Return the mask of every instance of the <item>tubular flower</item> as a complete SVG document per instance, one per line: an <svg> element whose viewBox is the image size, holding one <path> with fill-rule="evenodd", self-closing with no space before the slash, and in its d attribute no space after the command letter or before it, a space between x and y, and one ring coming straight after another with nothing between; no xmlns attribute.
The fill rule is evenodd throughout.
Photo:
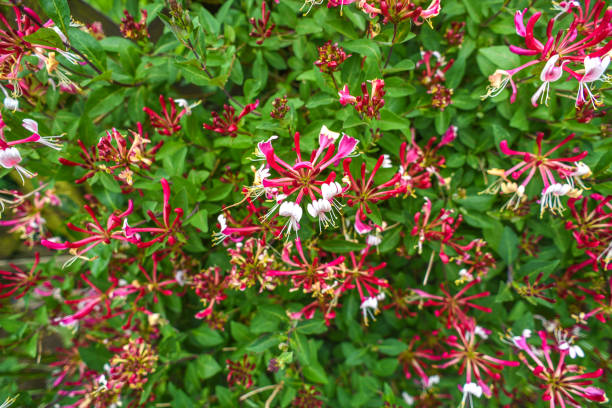
<svg viewBox="0 0 612 408"><path fill-rule="evenodd" d="M580 402L575 398L580 397L591 401L603 403L608 401L604 390L590 385L594 382L590 379L601 377L604 373L601 368L591 373L584 373L579 366L566 364L565 360L569 353L567 349L558 349L559 357L557 363L553 362L553 348L548 344L547 335L544 331L539 331L538 334L541 340L541 349L537 350L527 342L526 336L519 337L514 342L517 348L524 352L518 355L521 360L542 383L539 387L545 391L541 399L549 402L551 408L571 406L580 407ZM531 363L527 357L531 358Z"/></svg>
<svg viewBox="0 0 612 408"><path fill-rule="evenodd" d="M122 225L124 220L133 210L133 205L132 200L128 200L128 209L121 213L112 213L108 218L105 227L99 222L93 210L89 205L85 205L84 208L90 216L93 222L87 222L83 228L76 226L70 222L66 225L69 229L86 234L88 237L77 241L71 242L60 243L45 239L41 240L41 244L50 249L58 250L69 249L73 257L64 264L64 267L68 266L78 259L85 259L84 254L100 244L108 245L113 240L132 242L132 240L123 228L115 230Z"/></svg>
<svg viewBox="0 0 612 408"><path fill-rule="evenodd" d="M466 386L473 384L478 387L485 396L492 397L492 392L491 387L485 382L486 376L493 380L497 380L501 378L500 372L504 366L509 367L516 367L521 364L517 361L510 361L492 357L477 350L480 344L477 340L476 326L472 325L460 327L456 323L454 326L458 336L451 335L445 340L446 344L455 349L443 353L441 358L448 361L435 366L439 368L446 368L453 365L461 364L459 371L460 376L465 372L466 378L466 385L464 385L464 401L465 399Z"/></svg>
<svg viewBox="0 0 612 408"><path fill-rule="evenodd" d="M402 0L359 0L358 6L372 18L380 15L384 24L391 23L395 25L407 20L419 26L426 21L431 25L429 19L438 15L441 9L441 0L432 0L426 8L422 5L420 1Z"/></svg>
<svg viewBox="0 0 612 408"><path fill-rule="evenodd" d="M461 290L452 296L445 288L444 284L440 284L440 288L445 296L433 295L419 289L410 289L417 295L425 300L424 306L442 306L433 313L438 317L444 314L447 314L446 327L449 328L455 326L465 327L470 325L472 321L466 314L467 308L473 308L484 312L491 313L492 309L472 303L472 300L489 296L490 292L486 291L473 295L467 296L463 296L471 287L479 282L475 280L465 285Z"/></svg>
<svg viewBox="0 0 612 408"><path fill-rule="evenodd" d="M182 208L176 208L172 209L170 205L170 198L171 192L169 184L167 180L162 178L161 182L163 193L163 205L162 218L160 219L150 210L147 211L148 216L156 225L156 227L140 227L134 228L127 225L124 227L125 236L130 237L128 241L136 243L139 248L148 248L156 243L166 241L170 247L177 243L177 236L180 232L182 224L182 218L184 213ZM136 235L145 232L156 236L148 242L142 242ZM169 220L173 211L176 215L172 221Z"/></svg>
<svg viewBox="0 0 612 408"><path fill-rule="evenodd" d="M275 26L274 22L269 25L271 12L269 11L266 12L266 5L265 1L262 1L261 8L261 12L262 18L257 20L254 18L249 18L249 22L252 26L252 30L248 35L254 38L258 38L256 42L259 45L263 44L266 38L270 37Z"/></svg>
<svg viewBox="0 0 612 408"><path fill-rule="evenodd" d="M542 141L545 134L538 132L536 140L537 150L535 154L510 149L505 139L500 144L500 148L505 155L522 157L522 161L508 170L492 169L487 173L500 177L482 193L497 194L500 190L505 194L513 193L512 197L502 208L516 210L522 202L526 200L525 189L536 173L540 173L544 186L540 202L541 206L541 217L548 208L554 214L562 213L564 209L559 197L566 196L577 198L582 194L582 190L575 187L575 183L582 188L586 188L580 179L591 174L587 166L580 163L580 160L587 156L588 152L584 151L576 156L561 158L549 158L551 154L574 138L575 134L571 134L545 153L542 153ZM508 178L519 180L527 172L519 186ZM565 183L560 183L555 176L555 172L561 180L565 179ZM565 163L574 163L573 166Z"/></svg>
<svg viewBox="0 0 612 408"><path fill-rule="evenodd" d="M385 161L385 156L381 155L377 161L375 166L370 175L366 178L366 162L361 163L361 178L356 180L350 169L351 159L347 158L343 161L343 165L345 177L349 180L350 185L344 196L347 200L347 205L351 207L357 207L356 219L362 221L366 221L366 214L372 213L372 209L368 206L368 203L375 205L381 201L397 196L406 192L406 187L401 185L400 180L402 174L396 173L387 181L378 185L374 185L374 177Z"/></svg>
<svg viewBox="0 0 612 408"><path fill-rule="evenodd" d="M344 106L348 104L354 105L356 111L360 114L362 118L366 117L370 119L380 119L380 110L384 106L385 102L383 98L386 92L384 89L384 80L380 79L375 79L370 81L371 85L371 93L368 92L366 82L363 82L361 86L362 92L362 96L355 97L350 95L348 85L345 85L341 91L339 91L340 103Z"/></svg>
<svg viewBox="0 0 612 408"><path fill-rule="evenodd" d="M524 19L528 9L517 11L514 18L517 35L525 39L525 49L511 44L509 50L516 54L535 58L520 66L507 71L499 70L489 78L491 83L484 97L498 95L509 82L512 87L511 103L516 100L517 88L513 76L531 66L545 62L540 78L544 82L531 99L534 106L541 95L547 101L549 84L561 78L562 71L568 73L570 77L578 81L577 104L590 99L594 107L599 102L587 85L601 78L610 61L610 57L605 55L612 49L612 42L609 38L612 31L612 10L606 9L603 1L587 1L584 9L579 2L566 2L558 15L548 21L545 41L538 40L534 34L534 28L543 13L537 12L530 17L525 26ZM561 29L554 33L554 27L558 17L566 13L572 13L573 20L567 28ZM584 64L584 74L577 73Z"/></svg>
<svg viewBox="0 0 612 408"><path fill-rule="evenodd" d="M234 138L240 133L238 125L242 118L256 109L259 104L259 100L256 100L255 103L249 104L246 105L237 117L235 115L235 107L228 105L224 105L224 112L222 117L216 112L212 112L213 121L212 125L204 123L203 127L208 130L213 131L222 135Z"/></svg>
<svg viewBox="0 0 612 408"><path fill-rule="evenodd" d="M292 242L287 243L284 247L282 253L282 261L288 266L290 270L269 270L266 275L272 277L290 277L293 285L292 291L301 288L306 293L313 293L318 294L327 290L331 287L330 283L340 269L339 265L344 262L344 256L339 256L328 262L321 262L319 255L311 256L312 261L308 261L305 255L300 238L299 237L294 241L298 256L291 256Z"/></svg>
<svg viewBox="0 0 612 408"><path fill-rule="evenodd" d="M36 251L34 262L29 272L25 272L19 267L12 263L9 264L14 271L8 271L0 270L0 298L5 298L10 296L14 296L16 300L22 297L32 288L36 286L44 278L40 278L41 270L36 271L38 265L40 260L39 253Z"/></svg>
<svg viewBox="0 0 612 408"><path fill-rule="evenodd" d="M181 126L179 123L182 116L191 114L191 109L199 104L199 102L190 106L184 99L177 99L176 101L170 97L167 98L170 105L170 111L168 111L165 98L163 95L159 95L159 99L162 110L161 115L158 114L148 107L144 107L143 111L148 114L152 127L156 128L158 133L164 135L169 136L181 130ZM184 108L177 113L176 104Z"/></svg>
<svg viewBox="0 0 612 408"><path fill-rule="evenodd" d="M336 165L343 159L351 155L358 143L358 139L343 135L339 142L337 152L334 143L340 134L330 131L324 126L321 130L319 137L319 147L312 152L308 161L303 160L300 148L300 134L296 132L294 136L296 159L295 164L291 165L277 156L272 145L272 139L258 143L258 151L265 159L267 168L276 172L280 176L276 178L266 177L261 179L261 186L271 193L274 188L276 205L271 208L265 218L270 217L278 208L278 215L289 218L284 229L288 234L292 231L299 231L299 222L303 213L301 205L305 197L310 198L311 202L309 213L323 221L321 216L327 217L326 213L331 213L333 207L339 210L339 204L334 202L334 197L341 195L342 190L339 184L334 182L335 172L330 172L326 178L322 178L322 172L332 165ZM251 197L261 194L260 190L254 187L247 189ZM328 201L331 208L327 212L328 206L319 199ZM329 220L323 224L330 225Z"/></svg>

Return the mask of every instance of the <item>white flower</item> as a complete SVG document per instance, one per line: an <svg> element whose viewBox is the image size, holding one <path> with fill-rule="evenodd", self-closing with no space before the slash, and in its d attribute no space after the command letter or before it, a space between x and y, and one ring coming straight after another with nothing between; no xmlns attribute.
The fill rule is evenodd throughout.
<svg viewBox="0 0 612 408"><path fill-rule="evenodd" d="M549 96L550 83L556 81L561 78L563 72L562 70L563 62L561 66L555 66L559 58L559 54L555 54L548 60L540 75L540 80L544 82L533 95L531 99L532 106L538 106L537 100L540 99L541 104L543 99L546 106L547 105Z"/></svg>
<svg viewBox="0 0 612 408"><path fill-rule="evenodd" d="M370 235L367 236L366 241L367 245L370 246L378 246L382 241L381 237L379 236L370 234Z"/></svg>
<svg viewBox="0 0 612 408"><path fill-rule="evenodd" d="M425 380L424 381L424 387L428 389L432 387L440 382L440 376L438 375L432 375L434 376L430 376Z"/></svg>
<svg viewBox="0 0 612 408"><path fill-rule="evenodd" d="M384 154L383 157L383 161L381 167L384 168L392 168L392 163L389 155L388 154Z"/></svg>
<svg viewBox="0 0 612 408"><path fill-rule="evenodd" d="M550 209L553 214L561 214L564 210L560 197L564 196L577 197L581 196L581 191L577 189L573 188L573 186L569 184L564 184L556 183L550 185L543 191L541 201L540 199L541 210L540 215L541 217L546 209Z"/></svg>
<svg viewBox="0 0 612 408"><path fill-rule="evenodd" d="M340 134L341 133L331 131L324 125L323 125L320 131L320 135L323 135L335 141L339 138Z"/></svg>
<svg viewBox="0 0 612 408"><path fill-rule="evenodd" d="M401 394L405 403L409 405L414 405L415 400L414 397L413 397L406 392L405 391Z"/></svg>
<svg viewBox="0 0 612 408"><path fill-rule="evenodd" d="M569 355L573 360L577 357L584 357L584 353L580 346L576 345L570 345L570 343L566 341L560 344L559 347L560 350L567 350L569 351Z"/></svg>
<svg viewBox="0 0 612 408"><path fill-rule="evenodd" d="M217 218L218 223L219 221L220 226L220 230L221 232L225 230L227 228L226 217L222 214L220 214Z"/></svg>
<svg viewBox="0 0 612 408"><path fill-rule="evenodd" d="M36 142L40 143L48 147L50 147L56 150L60 150L63 146L55 139L64 136L62 135L47 136L43 137L39 135L38 123L34 120L30 119L23 119L22 124L23 127L30 132L39 136L39 138Z"/></svg>
<svg viewBox="0 0 612 408"><path fill-rule="evenodd" d="M184 286L186 282L185 279L185 275L186 271L181 269L182 270L178 270L175 274L175 280L180 286Z"/></svg>
<svg viewBox="0 0 612 408"><path fill-rule="evenodd" d="M591 171L589 167L589 166L582 162L577 162L576 165L576 169L572 174L573 176L582 177L584 176L587 177L591 175Z"/></svg>
<svg viewBox="0 0 612 408"><path fill-rule="evenodd" d="M11 97L8 93L6 89L0 85L0 89L1 89L5 96L4 101L3 99L3 104L5 108L10 110L15 111L17 110L19 105L19 101L18 100Z"/></svg>
<svg viewBox="0 0 612 408"><path fill-rule="evenodd" d="M190 105L187 100L181 98L173 100L176 102L177 106L178 105L185 110L185 114L187 115L191 115L192 111L192 109L199 105L201 101L199 101L195 103Z"/></svg>
<svg viewBox="0 0 612 408"><path fill-rule="evenodd" d="M488 334L486 330L482 327L477 325L474 330L474 333L484 339L486 339L488 338Z"/></svg>
<svg viewBox="0 0 612 408"><path fill-rule="evenodd" d="M322 195L325 200L331 200L342 192L342 187L340 183L333 181L335 182L328 183L324 183L321 185L321 189Z"/></svg>
<svg viewBox="0 0 612 408"><path fill-rule="evenodd" d="M8 148L0 150L0 165L3 167L8 169L13 168L18 172L21 178L24 184L24 176L27 178L33 178L35 175L18 164L22 161L21 155L18 150L14 147L8 147Z"/></svg>
<svg viewBox="0 0 612 408"><path fill-rule="evenodd" d="M331 212L332 208L330 201L323 199L318 199L307 205L307 210L310 215L315 218L318 218L320 232L321 230L321 223L323 222L324 227L327 228L329 224L333 225L333 215L331 218L326 215Z"/></svg>
<svg viewBox="0 0 612 408"><path fill-rule="evenodd" d="M481 386L475 383L472 382L464 384L463 389L463 396L461 404L462 407L465 406L467 400L469 399L469 406L471 407L473 406L472 395L479 399L482 395L483 391Z"/></svg>
<svg viewBox="0 0 612 408"><path fill-rule="evenodd" d="M288 221L283 228L283 232L287 228L286 234L287 238L293 229L296 233L300 228L299 222L302 218L303 212L302 208L297 203L289 201L285 201L280 205L279 212L279 216L289 217Z"/></svg>
<svg viewBox="0 0 612 408"><path fill-rule="evenodd" d="M606 56L602 59L601 57L592 57L586 56L584 60L585 72L579 82L578 92L576 100L576 106L581 102L587 102L584 96L585 89L593 106L600 103L592 93L587 84L601 79L610 62L610 56Z"/></svg>
<svg viewBox="0 0 612 408"><path fill-rule="evenodd" d="M368 316L375 320L375 314L378 313L378 301L377 297L368 297L361 303L360 308L362 311L365 324L368 325Z"/></svg>
<svg viewBox="0 0 612 408"><path fill-rule="evenodd" d="M462 268L459 272L460 279L464 281L469 282L473 281L474 279L473 275L468 272L465 268Z"/></svg>

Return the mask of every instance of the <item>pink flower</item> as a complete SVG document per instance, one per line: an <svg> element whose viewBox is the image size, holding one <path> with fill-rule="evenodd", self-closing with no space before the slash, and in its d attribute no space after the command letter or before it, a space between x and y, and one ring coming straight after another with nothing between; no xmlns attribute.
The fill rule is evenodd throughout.
<svg viewBox="0 0 612 408"><path fill-rule="evenodd" d="M340 102L344 107L348 104L354 104L358 101L357 100L354 96L350 95L348 85L345 85L338 93L340 97Z"/></svg>

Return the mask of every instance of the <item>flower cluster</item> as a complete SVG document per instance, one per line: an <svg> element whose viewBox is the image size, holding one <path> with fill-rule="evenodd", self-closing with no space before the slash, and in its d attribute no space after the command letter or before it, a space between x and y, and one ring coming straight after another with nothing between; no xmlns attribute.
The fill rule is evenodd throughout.
<svg viewBox="0 0 612 408"><path fill-rule="evenodd" d="M561 79L564 72L568 74L568 79L573 79L578 82L576 98L576 106L589 101L594 107L603 103L591 92L590 85L601 79L610 62L610 56L606 55L612 48L612 42L609 38L612 31L611 24L612 12L605 9L605 2L601 0L587 1L584 5L575 1L562 2L558 5L560 12L547 22L546 38L540 41L534 32L536 24L542 16L542 12L533 13L525 25L525 19L528 9L517 10L515 14L516 34L525 39L525 48L513 45L509 47L511 52L533 59L511 70L498 70L489 78L490 84L486 96L495 96L501 93L509 82L512 88L511 101L515 102L518 91L514 76L531 66L544 64L540 71L541 84L530 100L534 106L548 102L550 84ZM561 25L558 21L567 15L571 13L572 21L568 27L554 31L555 26Z"/></svg>

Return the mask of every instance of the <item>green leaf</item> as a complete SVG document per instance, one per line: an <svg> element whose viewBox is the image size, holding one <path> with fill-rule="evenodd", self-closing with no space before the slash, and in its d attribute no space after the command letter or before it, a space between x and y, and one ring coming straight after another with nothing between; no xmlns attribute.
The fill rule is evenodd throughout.
<svg viewBox="0 0 612 408"><path fill-rule="evenodd" d="M246 347L248 351L256 353L260 353L266 350L279 344L280 342L278 335L268 334L258 338Z"/></svg>
<svg viewBox="0 0 612 408"><path fill-rule="evenodd" d="M384 339L378 347L379 352L388 355L392 356L396 356L400 354L409 347L403 342L399 340L395 339Z"/></svg>
<svg viewBox="0 0 612 408"><path fill-rule="evenodd" d="M508 266L514 262L518 255L519 247L518 249L519 239L511 227L505 226L498 246L497 251Z"/></svg>
<svg viewBox="0 0 612 408"><path fill-rule="evenodd" d="M543 273L543 279L546 279L550 274L556 270L561 260L539 260L531 260L523 265L521 267L519 270L520 276L532 275L533 276Z"/></svg>
<svg viewBox="0 0 612 408"><path fill-rule="evenodd" d="M101 71L106 71L106 54L99 41L95 39L88 33L84 32L77 28L70 27L68 34L71 44L82 53Z"/></svg>
<svg viewBox="0 0 612 408"><path fill-rule="evenodd" d="M511 52L508 47L504 45L495 46L484 48L479 49L479 53L490 63L495 66L502 69L509 69L514 68L520 65L520 61L519 56Z"/></svg>
<svg viewBox="0 0 612 408"><path fill-rule="evenodd" d="M39 29L33 33L29 35L24 37L23 40L33 44L37 44L51 47L63 49L64 45L62 40L58 34L53 29L44 27Z"/></svg>
<svg viewBox="0 0 612 408"><path fill-rule="evenodd" d="M310 365L303 367L303 373L306 379L318 383L322 384L326 384L329 382L326 375L325 371L321 365L317 363L317 364Z"/></svg>
<svg viewBox="0 0 612 408"><path fill-rule="evenodd" d="M197 61L193 60L188 61L180 62L175 62L176 66L183 75L186 81L196 85L203 86L209 86L213 85L212 80L205 72Z"/></svg>
<svg viewBox="0 0 612 408"><path fill-rule="evenodd" d="M358 53L364 56L372 58L376 61L380 61L381 57L381 53L380 49L377 44L370 40L366 39L356 39L348 42L344 44L344 48L349 51Z"/></svg>
<svg viewBox="0 0 612 408"><path fill-rule="evenodd" d="M221 366L217 362L212 356L208 354L204 354L199 356L195 361L198 370L197 375L203 380L207 379L215 375L221 371Z"/></svg>
<svg viewBox="0 0 612 408"><path fill-rule="evenodd" d="M205 209L200 210L189 219L185 224L192 225L201 230L202 234L208 232L208 211Z"/></svg>
<svg viewBox="0 0 612 408"><path fill-rule="evenodd" d="M319 242L320 247L326 251L334 253L345 253L362 250L365 246L365 244L348 241L340 239L333 239L329 240L323 240Z"/></svg>
<svg viewBox="0 0 612 408"><path fill-rule="evenodd" d="M211 347L219 345L223 342L223 337L216 331L204 324L196 329L190 330L188 338L200 346L205 347Z"/></svg>
<svg viewBox="0 0 612 408"><path fill-rule="evenodd" d="M66 34L71 20L70 11L67 0L40 0L40 4L44 11L53 21L62 32Z"/></svg>

